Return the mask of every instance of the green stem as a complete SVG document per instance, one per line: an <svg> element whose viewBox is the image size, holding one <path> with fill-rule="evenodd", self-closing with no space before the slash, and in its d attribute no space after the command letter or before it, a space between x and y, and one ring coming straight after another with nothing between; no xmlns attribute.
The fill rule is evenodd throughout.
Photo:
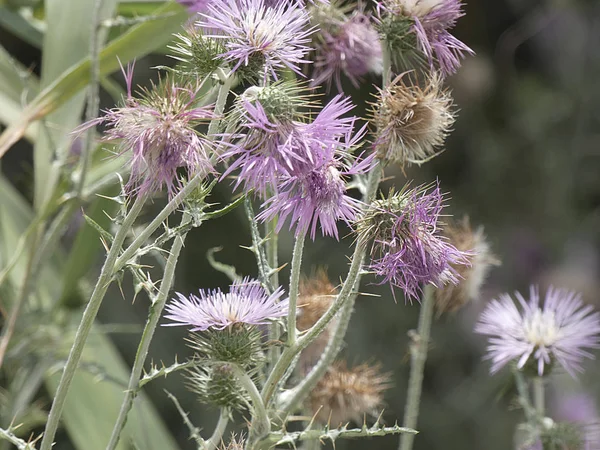
<svg viewBox="0 0 600 450"><path fill-rule="evenodd" d="M535 409L538 414L540 419L544 417L545 413L545 390L544 381L543 377L535 376L533 379L533 397L534 405Z"/></svg>
<svg viewBox="0 0 600 450"><path fill-rule="evenodd" d="M216 450L221 442L222 441L222 437L226 429L229 419L230 413L228 408L222 407L220 411L220 415L215 429L212 435L205 445L205 450Z"/></svg>
<svg viewBox="0 0 600 450"><path fill-rule="evenodd" d="M282 417L286 417L293 410L303 401L326 372L328 368L337 356L342 346L344 337L348 327L353 310L361 277L359 273L355 279L352 291L353 292L343 306L339 314L335 327L330 337L327 345L321 357L317 363L300 383L286 394L283 404L280 409L283 411ZM369 176L368 183L363 200L368 204L373 200L381 177L381 170L377 165ZM364 251L361 257L364 260Z"/></svg>
<svg viewBox="0 0 600 450"><path fill-rule="evenodd" d="M303 335L299 338L293 346L288 346L282 353L280 358L270 374L263 388L262 393L263 399L266 405L271 401L279 383L298 353L304 349L314 341L324 330L342 307L348 300L355 288L360 282L360 272L366 251L367 247L367 243L363 238L359 238L356 244L347 276L336 299L324 315ZM367 191L365 196L368 205L374 197L381 178L381 169L378 163L370 173L367 185Z"/></svg>
<svg viewBox="0 0 600 450"><path fill-rule="evenodd" d="M514 370L515 382L516 385L520 403L523 409L528 422L532 424L532 425L536 425L536 412L534 408L531 404L530 399L529 390L527 382L525 378L520 370L515 368Z"/></svg>
<svg viewBox="0 0 600 450"><path fill-rule="evenodd" d="M149 313L136 354L129 381L126 393L121 406L119 414L111 435L107 450L114 450L116 447L123 429L126 423L128 414L132 407L135 398L139 389L139 382L142 375L143 367L147 357L150 345L174 280L175 271L180 253L185 241L187 230L182 235L176 236L173 243L166 263L164 275L161 283L159 291L152 303ZM191 222L191 216L185 212L181 222L181 226L185 226Z"/></svg>
<svg viewBox="0 0 600 450"><path fill-rule="evenodd" d="M88 336L93 324L100 306L113 277L115 264L123 243L147 199L147 196L140 196L136 200L123 222L116 235L98 279L89 302L84 312L75 336L74 342L62 374L45 428L40 450L50 450L57 430L66 398Z"/></svg>
<svg viewBox="0 0 600 450"><path fill-rule="evenodd" d="M235 364L231 364L230 366L233 370L241 385L248 392L253 408L253 416L251 422L252 426L251 435L251 440L254 440L270 433L271 425L264 402L255 384L250 377L242 368Z"/></svg>
<svg viewBox="0 0 600 450"><path fill-rule="evenodd" d="M403 427L414 429L417 425L425 364L426 362L435 301L434 296L434 288L430 285L426 285L424 289L420 312L416 339L411 345L411 367ZM404 434L401 438L399 450L411 450L413 445L414 435L410 434Z"/></svg>
<svg viewBox="0 0 600 450"><path fill-rule="evenodd" d="M292 346L296 343L297 337L296 321L297 317L297 304L299 284L300 275L303 251L306 233L301 231L296 237L295 245L294 246L291 265L291 272L289 288L289 305L287 321L287 328L288 338L287 340L288 346Z"/></svg>

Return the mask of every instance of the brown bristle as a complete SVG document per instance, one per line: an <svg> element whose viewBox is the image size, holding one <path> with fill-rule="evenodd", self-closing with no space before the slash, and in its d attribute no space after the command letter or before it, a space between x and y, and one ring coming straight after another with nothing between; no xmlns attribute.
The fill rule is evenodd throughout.
<svg viewBox="0 0 600 450"><path fill-rule="evenodd" d="M380 372L380 365L362 364L349 369L345 361L338 361L332 365L311 393L309 403L316 420L322 423L328 423L333 428L352 420L361 424L366 414L377 415L383 404L383 392L390 387L390 374Z"/></svg>
<svg viewBox="0 0 600 450"><path fill-rule="evenodd" d="M468 217L464 217L462 221L449 223L444 232L448 239L459 251L468 252L473 252L471 259L471 265L452 265L458 274L459 282L456 286L450 283L435 290L437 315L447 312L456 312L470 301L475 300L479 297L481 287L492 265L498 265L499 261L491 252L482 229L472 230Z"/></svg>

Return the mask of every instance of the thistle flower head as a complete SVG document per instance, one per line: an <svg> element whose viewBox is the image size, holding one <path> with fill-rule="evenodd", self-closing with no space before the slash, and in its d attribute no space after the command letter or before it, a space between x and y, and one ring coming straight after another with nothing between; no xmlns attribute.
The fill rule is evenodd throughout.
<svg viewBox="0 0 600 450"><path fill-rule="evenodd" d="M338 91L342 91L341 73L345 74L356 88L361 78L370 72L381 73L383 65L382 50L379 35L371 23L371 16L360 10L356 10L353 14L347 16L343 14L323 17L319 33L316 40L316 55L313 85L319 85L326 82L328 87L334 79ZM326 5L327 10L332 9Z"/></svg>
<svg viewBox="0 0 600 450"><path fill-rule="evenodd" d="M347 195L347 189L344 177L367 172L373 163L373 154L359 162L355 161L349 164L338 158L332 158L328 161L317 163L313 169L303 174L282 176L282 181L277 192L264 202L264 210L256 217L260 220L269 220L279 215L278 231L282 228L286 220L290 217L290 229L296 227L296 235L310 232L311 239L315 239L318 224L324 236L332 236L338 239L337 221L342 220L348 224L355 218L360 208L361 202Z"/></svg>
<svg viewBox="0 0 600 450"><path fill-rule="evenodd" d="M438 183L431 190L429 186L421 186L414 189L405 188L398 193L390 192L388 198L374 202L365 212L356 224L360 240L365 244L372 239L370 270L383 279L379 284L389 283L392 287L392 293L394 287L402 289L407 299L418 298L422 284L430 283L437 287L449 283L458 284L460 275L455 268L458 265L469 265L472 253L458 250L441 234L442 226L439 220L443 207L443 198Z"/></svg>
<svg viewBox="0 0 600 450"><path fill-rule="evenodd" d="M458 274L459 284L448 284L435 290L435 300L438 313L454 312L461 308L470 301L478 299L482 285L492 265L498 265L499 261L494 257L481 227L473 232L467 216L461 221L456 223L452 222L445 228L443 234L447 237L449 242L462 252L470 252L472 256L470 265L455 265L454 267Z"/></svg>
<svg viewBox="0 0 600 450"><path fill-rule="evenodd" d="M455 120L452 110L452 99L450 94L441 89L441 80L434 76L429 79L424 89L404 82L409 73L400 74L389 86L379 90L377 100L373 103L372 120L377 129L377 136L375 144L379 157L385 161L403 166L407 164L420 164L429 160L437 155L437 150L444 142Z"/></svg>
<svg viewBox="0 0 600 450"><path fill-rule="evenodd" d="M532 286L530 290L530 297L528 301L519 293L515 294L518 306L508 294L503 294L489 304L482 314L474 330L478 333L489 336L488 352L486 358L492 361L491 372L494 373L511 361L515 361L519 369L523 369L527 365L533 367L539 376L546 375L555 361L574 377L576 372L582 372L582 359L594 357L585 349L596 348L600 345L600 313L594 312L592 307L583 305L580 295L568 290L549 288L542 306L538 289Z"/></svg>
<svg viewBox="0 0 600 450"><path fill-rule="evenodd" d="M281 287L269 295L258 281L246 278L241 281L236 282L232 285L229 292L225 294L219 289L208 291L200 290L199 297L191 294L188 298L177 292L177 299L173 299L166 307L166 318L176 322L164 326L190 326L192 331L201 331L210 329L222 330L235 324L257 325L266 324L271 320L286 316L288 312L288 299L281 300L283 293Z"/></svg>
<svg viewBox="0 0 600 450"><path fill-rule="evenodd" d="M277 191L281 176L289 177L306 175L318 165L322 166L334 157L347 151L356 144L357 137L351 137L355 117L342 117L354 107L349 100L338 96L328 103L312 121L288 120L285 115L274 117L273 101L265 102L265 108L260 100L244 101L239 123L241 139L233 144L229 150L222 155L223 159L229 158L233 160L224 176L240 168L236 186L243 182L247 188L255 189L264 196L267 190Z"/></svg>
<svg viewBox="0 0 600 450"><path fill-rule="evenodd" d="M390 374L381 374L379 365L374 365L363 364L349 369L344 361L338 361L332 365L310 394L309 403L317 421L335 427L345 424L352 420L358 423L362 423L365 414L377 415L383 404L383 392L390 387Z"/></svg>
<svg viewBox="0 0 600 450"><path fill-rule="evenodd" d="M200 86L188 87L178 87L170 76L163 81L150 89L144 89L140 98L134 98L131 94L132 67L129 67L126 73L128 95L124 106L107 111L103 117L87 123L80 127L76 132L104 122L109 127L104 135L103 140L108 141L118 140L120 153L131 153L131 176L128 186L139 193L157 191L166 186L170 196L181 183L176 171L182 167L192 174L200 172L208 173L213 170L208 156L210 144L206 138L195 130L195 126L213 119L212 107L199 107L195 106Z"/></svg>
<svg viewBox="0 0 600 450"><path fill-rule="evenodd" d="M432 68L437 65L444 76L454 73L460 66L460 62L464 55L475 53L468 47L449 32L455 25L458 19L463 15L461 0L382 0L378 5L380 20L380 31L384 36L392 53L402 59L408 59L417 47L427 60Z"/></svg>
<svg viewBox="0 0 600 450"><path fill-rule="evenodd" d="M206 13L202 15L196 26L207 29L207 36L216 39L223 39L226 50L221 57L233 65L232 70L236 71L241 67L252 65L264 69L263 78L270 76L277 80L277 71L288 68L301 75L299 64L309 62L303 58L310 49L307 45L310 41L310 36L314 31L309 25L309 15L303 5L297 2L285 1L270 6L263 0L213 0L208 6Z"/></svg>

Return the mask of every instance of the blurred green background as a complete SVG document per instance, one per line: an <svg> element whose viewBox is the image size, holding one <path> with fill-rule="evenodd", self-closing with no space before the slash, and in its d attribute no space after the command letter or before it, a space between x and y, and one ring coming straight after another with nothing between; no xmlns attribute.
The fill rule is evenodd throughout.
<svg viewBox="0 0 600 450"><path fill-rule="evenodd" d="M530 284L553 285L581 291L585 301L600 307L600 112L600 3L592 0L470 0L465 6L466 16L459 21L454 33L478 54L465 60L459 72L448 80L460 113L444 152L428 164L403 171L386 170L386 185L401 185L410 178L418 183L439 178L443 190L449 193L449 211L458 218L468 214L474 226L483 226L494 253L503 265L493 268L479 301L454 314L436 319L425 377L416 450L505 450L513 447L514 428L523 415L516 407L510 375L506 370L491 378L488 363L480 361L485 349L485 339L472 333L473 325L486 302L500 292L527 291ZM388 288L374 285L374 279L366 277L361 291L380 295L359 297L342 356L353 364L380 360L384 370L393 373L393 387L387 391L384 420L391 424L402 419L408 371L407 331L416 326L419 305L394 301ZM229 281L207 263L206 251L220 245L219 261L235 265L240 273L256 275L253 255L240 247L251 243L248 227L241 208L190 233L179 264L175 289L186 294L201 288L225 287ZM123 294L113 285L101 309L100 318L125 361L132 363L148 308L143 293L134 301L130 278L124 278ZM181 419L163 390L176 394L193 423L209 434L216 421L218 411L199 405L183 385L180 373L149 384L144 388L181 448L195 448ZM352 238L345 229L342 241L320 238L306 246L304 264L305 272L324 266L333 282L344 275ZM35 40L14 34L10 26L16 1L0 2L0 44L35 75L41 73L41 51ZM33 160L31 143L21 139L1 161L2 173L26 200L32 201ZM583 393L594 405L600 396L600 364L588 361L585 374L575 381L560 373L553 375L551 392ZM184 330L162 328L158 329L149 356L155 363L182 360L190 353L183 341ZM160 52L137 60L134 83L147 85L157 74L151 67L173 63ZM398 438L391 436L374 440L337 441L337 449L397 449ZM93 368L98 383L113 383L125 387L127 379L114 377L110 367ZM287 230L280 235L280 261L289 261L293 242ZM221 183L214 193L213 202L225 202L232 196L230 183ZM41 409L48 409L51 401L43 387L33 397ZM358 105L370 99L368 90L353 91L348 83L348 92ZM68 250L82 221L74 221L62 244ZM73 448L64 430L58 437L58 450ZM7 361L6 365L41 356L31 351ZM164 203L164 199L156 199L144 216L149 219ZM100 104L107 109L115 102L103 89ZM97 273L103 255L97 254L92 273ZM281 277L285 287L289 270L283 269ZM366 115L366 109L359 107L356 114ZM376 78L365 80L367 86L377 82ZM6 409L1 424L7 426ZM122 82L118 73L112 79ZM80 307L76 300L69 307Z"/></svg>

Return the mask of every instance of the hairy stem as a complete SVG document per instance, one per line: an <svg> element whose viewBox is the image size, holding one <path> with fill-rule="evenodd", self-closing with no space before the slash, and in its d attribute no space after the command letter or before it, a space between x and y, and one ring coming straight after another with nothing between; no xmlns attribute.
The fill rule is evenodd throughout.
<svg viewBox="0 0 600 450"><path fill-rule="evenodd" d="M296 343L297 337L296 321L297 317L297 304L299 284L302 257L306 233L301 231L296 237L292 258L289 291L289 305L287 321L287 328L288 338L287 340L288 346L292 346Z"/></svg>
<svg viewBox="0 0 600 450"><path fill-rule="evenodd" d="M416 337L410 348L411 358L411 366L403 426L407 428L415 428L417 424L422 388L423 376L427 355L434 308L434 288L430 285L426 285L424 289L419 318L417 333ZM404 434L401 438L399 450L411 450L413 445L414 435Z"/></svg>
<svg viewBox="0 0 600 450"><path fill-rule="evenodd" d="M78 365L84 347L100 306L113 277L115 264L123 243L147 199L146 195L137 198L116 234L113 242L96 284L89 302L83 314L82 319L77 330L74 341L62 374L48 418L44 432L40 450L50 450L57 430L68 391Z"/></svg>
<svg viewBox="0 0 600 450"><path fill-rule="evenodd" d="M175 271L181 250L184 244L187 233L187 229L183 234L176 236L172 245L165 267L164 275L161 283L159 292L153 300L136 354L129 381L126 393L122 403L118 417L113 429L107 450L112 450L116 448L123 429L126 423L128 414L133 406L133 402L137 394L139 383L142 373L143 368L153 336L157 326L174 280ZM191 222L191 216L185 212L180 225L184 226Z"/></svg>

